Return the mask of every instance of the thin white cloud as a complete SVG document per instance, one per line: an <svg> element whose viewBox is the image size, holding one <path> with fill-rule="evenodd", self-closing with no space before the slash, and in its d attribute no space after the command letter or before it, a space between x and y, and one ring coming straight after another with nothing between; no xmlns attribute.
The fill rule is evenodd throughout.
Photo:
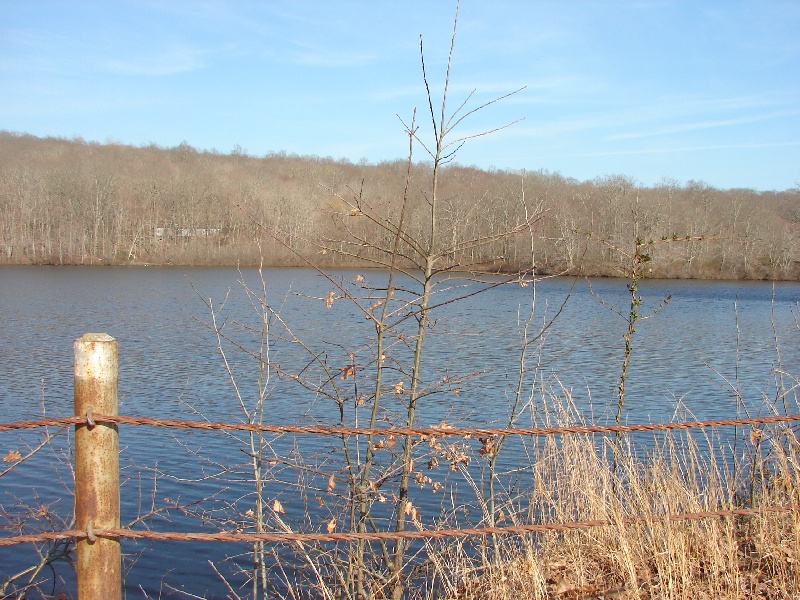
<svg viewBox="0 0 800 600"><path fill-rule="evenodd" d="M547 155L547 158L561 158L619 156L630 155L653 154L664 154L686 152L716 150L739 149L752 149L785 147L800 146L800 140L785 142L772 142L749 144L726 144L655 148L638 149L614 151L554 154Z"/></svg>
<svg viewBox="0 0 800 600"><path fill-rule="evenodd" d="M788 110L744 117L726 119L710 120L664 126L659 127L646 131L632 132L609 135L605 139L610 141L636 139L674 134L712 128L740 125L796 115L800 114L800 110Z"/></svg>
<svg viewBox="0 0 800 600"><path fill-rule="evenodd" d="M146 54L132 55L119 58L105 60L101 64L104 68L113 72L126 75L161 76L194 71L202 68L206 65L203 59L204 52L195 49L187 45L178 45L161 51Z"/></svg>
<svg viewBox="0 0 800 600"><path fill-rule="evenodd" d="M341 53L321 51L299 53L294 56L294 60L298 63L305 65L312 66L336 68L348 68L364 66L373 63L376 59L375 55L371 54L345 53Z"/></svg>
<svg viewBox="0 0 800 600"><path fill-rule="evenodd" d="M410 85L406 86L402 86L383 88L370 92L369 97L374 100L383 101L393 100L401 98L405 98L415 96L420 94L422 89L421 85Z"/></svg>

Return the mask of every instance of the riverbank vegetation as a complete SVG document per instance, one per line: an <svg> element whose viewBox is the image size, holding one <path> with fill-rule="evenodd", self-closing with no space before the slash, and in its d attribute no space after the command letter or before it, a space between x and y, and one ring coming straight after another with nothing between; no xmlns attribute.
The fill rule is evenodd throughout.
<svg viewBox="0 0 800 600"><path fill-rule="evenodd" d="M672 520L665 515L797 504L800 491L797 437L789 426L753 430L768 440L769 451L759 458L755 443L745 450L752 464L715 461L720 449L712 438L696 433L661 438L649 452L618 454L618 463L610 458L613 452L598 450L598 440L582 436L549 437L530 448L534 485L519 503L511 502L501 508L506 524L525 523L531 514L546 515L554 523L605 521L613 525L571 531L567 530L502 539L495 554L489 550L490 542L484 542L483 552L451 541L431 545L431 580L446 589L441 598L563 599L632 598L644 599L691 598L701 599L794 598L800 591L799 553L800 523L797 512L772 513L767 510L755 516ZM562 413L558 419L572 423L580 416ZM755 477L736 478L751 472Z"/></svg>
<svg viewBox="0 0 800 600"><path fill-rule="evenodd" d="M240 152L225 154L199 151L185 144L172 148L127 146L111 142L102 144L1 132L0 141L0 264L86 264L233 265L299 265L296 255L271 237L272 233L323 267L363 267L378 256L372 246L389 240L370 240L372 244L351 250L347 256L338 253L346 228L361 227L346 200L358 194L370 199L375 210L395 219L399 215L408 164L405 160L376 164L352 163L344 159L274 153L259 157ZM684 184L666 179L655 187L642 187L629 177L614 175L581 182L553 172L489 170L449 163L441 166L441 205L437 227L454 248L465 240L482 238L519 227L526 219L522 198L545 211L532 240L499 236L481 247L464 247L445 260L482 265L482 269L514 272L528 264L533 249L538 272L615 276L623 258L608 245L598 244L584 233L624 247L634 238L691 237L691 242L656 247L647 277L798 280L800 270L800 188L777 192L758 192L746 189L718 190L696 180ZM433 174L433 164L422 161L412 164L409 195L422 195ZM418 238L426 227L424 209L410 207L406 227Z"/></svg>

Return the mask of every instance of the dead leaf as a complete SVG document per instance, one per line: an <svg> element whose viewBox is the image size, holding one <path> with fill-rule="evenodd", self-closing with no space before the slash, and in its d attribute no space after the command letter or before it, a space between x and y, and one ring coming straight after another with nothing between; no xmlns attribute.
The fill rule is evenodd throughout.
<svg viewBox="0 0 800 600"><path fill-rule="evenodd" d="M432 469L438 466L439 462L438 458L434 455L428 462L428 469Z"/></svg>
<svg viewBox="0 0 800 600"><path fill-rule="evenodd" d="M405 382L401 381L392 386L394 387L394 393L399 394L403 393L404 389L404 383Z"/></svg>
<svg viewBox="0 0 800 600"><path fill-rule="evenodd" d="M349 214L350 214L351 217L359 216L358 215L360 212L358 208L352 208Z"/></svg>
<svg viewBox="0 0 800 600"><path fill-rule="evenodd" d="M285 514L286 512L281 503L276 499L273 503L272 508L275 513L280 514Z"/></svg>
<svg viewBox="0 0 800 600"><path fill-rule="evenodd" d="M254 511L251 509L249 509L245 512L245 516L249 518L253 518L254 516Z"/></svg>
<svg viewBox="0 0 800 600"><path fill-rule="evenodd" d="M337 522L336 521L336 517L333 517L328 523L326 528L328 533L332 533L335 531Z"/></svg>
<svg viewBox="0 0 800 600"><path fill-rule="evenodd" d="M482 445L479 451L479 455L491 457L496 453L494 437L490 437L486 438L478 438Z"/></svg>
<svg viewBox="0 0 800 600"><path fill-rule="evenodd" d="M386 440L385 445L388 448L393 447L396 443L396 442L393 435L390 435L388 439Z"/></svg>
<svg viewBox="0 0 800 600"><path fill-rule="evenodd" d="M752 428L750 434L750 441L754 444L761 439L762 432L763 431L755 428Z"/></svg>
<svg viewBox="0 0 800 600"><path fill-rule="evenodd" d="M553 590L557 595L561 595L572 591L577 589L577 586L561 575L560 577L555 578L555 584Z"/></svg>
<svg viewBox="0 0 800 600"><path fill-rule="evenodd" d="M14 450L10 450L3 458L3 462L12 462L17 461L21 459L21 455L18 451Z"/></svg>
<svg viewBox="0 0 800 600"><path fill-rule="evenodd" d="M347 380L349 376L355 377L355 366L356 365L352 364L340 369L342 373L342 379Z"/></svg>
<svg viewBox="0 0 800 600"><path fill-rule="evenodd" d="M361 275L360 274L355 277L354 282L357 283L363 281L364 281L365 278Z"/></svg>
<svg viewBox="0 0 800 600"><path fill-rule="evenodd" d="M336 484L335 479L333 474L331 474L328 480L327 487L327 492L330 493L334 491L336 487Z"/></svg>
<svg viewBox="0 0 800 600"><path fill-rule="evenodd" d="M331 308L333 304L335 299L335 295L333 291L330 291L324 300L327 308Z"/></svg>

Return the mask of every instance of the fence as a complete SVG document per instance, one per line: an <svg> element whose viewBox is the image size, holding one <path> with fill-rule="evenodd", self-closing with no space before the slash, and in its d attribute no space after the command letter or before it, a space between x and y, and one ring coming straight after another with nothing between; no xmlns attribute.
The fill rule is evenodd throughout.
<svg viewBox="0 0 800 600"><path fill-rule="evenodd" d="M159 540L243 542L331 542L352 540L409 539L479 536L576 530L617 524L608 520L470 528L405 531L321 533L165 532L120 528L118 425L122 424L191 429L327 435L448 436L552 435L682 430L728 426L761 425L799 421L800 414L749 418L635 425L489 428L485 427L395 427L376 428L304 425L262 425L149 418L119 415L117 400L117 340L105 334L85 334L74 343L74 416L0 423L0 431L71 425L75 426L75 529L0 538L0 546L68 539L76 539L76 565L79 599L100 598L112 600L121 598L120 538ZM788 505L661 515L626 519L623 524L645 523L654 519L674 521L793 512L800 508Z"/></svg>

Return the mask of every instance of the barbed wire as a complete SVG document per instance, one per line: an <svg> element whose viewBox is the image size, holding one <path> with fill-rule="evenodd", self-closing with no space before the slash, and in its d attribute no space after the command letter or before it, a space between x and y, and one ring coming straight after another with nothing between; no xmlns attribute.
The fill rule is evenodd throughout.
<svg viewBox="0 0 800 600"><path fill-rule="evenodd" d="M321 425L287 425L199 421L116 415L90 414L89 415L19 421L0 424L0 432L51 426L76 425L94 425L98 423L109 423L189 429L240 431L282 434L281 433L354 436L363 435L394 436L475 436L546 435L645 432L733 426L776 424L800 420L800 414L731 419L624 425L580 425L549 427L457 427L445 424L422 427L392 427L376 428Z"/></svg>
<svg viewBox="0 0 800 600"><path fill-rule="evenodd" d="M749 418L627 425L582 425L551 427L512 427L508 428L436 426L424 427L395 427L377 428L310 425L285 425L196 421L115 415L89 414L85 416L49 418L0 423L0 432L51 426L78 425L94 426L98 423L108 423L189 429L330 435L427 436L476 436L581 434L625 432L682 430L714 427L776 424L800 420L800 414ZM621 525L661 521L697 520L711 517L748 516L796 511L798 507L777 506L648 516L614 521L603 520L563 523L520 525L494 527L385 532L298 533L194 532L189 533L123 529L97 529L91 532L76 530L31 534L0 538L0 547L24 543L54 541L59 539L100 537L163 540L284 543L289 542L330 542L356 540L408 539L482 536L576 530L602 526Z"/></svg>
<svg viewBox="0 0 800 600"><path fill-rule="evenodd" d="M763 516L769 513L789 513L798 511L799 506L773 506L744 509L736 509L657 515L642 517L624 518L617 521L607 520L597 520L561 523L514 525L499 527L459 528L409 531L318 533L252 533L224 531L212 533L200 532L161 532L149 530L134 530L122 528L83 530L70 530L58 532L48 532L0 538L0 547L24 543L35 543L74 538L78 540L100 537L114 539L123 538L162 541L230 542L304 543L315 542L336 542L358 540L422 539L536 533L579 530L605 526L623 526L661 522L694 521L703 519L745 516Z"/></svg>

